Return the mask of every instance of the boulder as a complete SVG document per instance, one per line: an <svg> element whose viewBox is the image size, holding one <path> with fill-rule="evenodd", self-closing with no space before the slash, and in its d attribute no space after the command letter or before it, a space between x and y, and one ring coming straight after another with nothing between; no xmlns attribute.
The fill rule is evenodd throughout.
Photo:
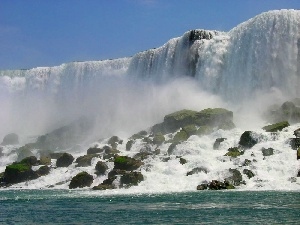
<svg viewBox="0 0 300 225"><path fill-rule="evenodd" d="M184 165L185 164L187 163L187 160L181 157L179 159L180 164Z"/></svg>
<svg viewBox="0 0 300 225"><path fill-rule="evenodd" d="M147 135L147 131L141 131L131 136L130 139L134 140L139 139L141 139Z"/></svg>
<svg viewBox="0 0 300 225"><path fill-rule="evenodd" d="M39 162L40 165L51 165L51 160L50 156L41 156Z"/></svg>
<svg viewBox="0 0 300 225"><path fill-rule="evenodd" d="M100 148L94 147L92 147L87 150L87 155L92 154L98 154L103 152L105 150Z"/></svg>
<svg viewBox="0 0 300 225"><path fill-rule="evenodd" d="M153 144L157 145L158 146L162 144L165 140L165 138L162 133L156 133L153 138Z"/></svg>
<svg viewBox="0 0 300 225"><path fill-rule="evenodd" d="M33 156L33 154L30 149L26 146L24 146L20 147L17 151L17 155L18 155L17 161L20 161L27 157Z"/></svg>
<svg viewBox="0 0 300 225"><path fill-rule="evenodd" d="M294 132L294 136L295 134L296 138L300 138L300 128L296 129Z"/></svg>
<svg viewBox="0 0 300 225"><path fill-rule="evenodd" d="M279 109L269 112L270 115L269 116L271 122L274 122L287 121L290 123L296 123L300 122L300 108L296 106L293 102L289 101L285 102L284 102Z"/></svg>
<svg viewBox="0 0 300 225"><path fill-rule="evenodd" d="M50 153L49 155L51 159L57 159L61 157L64 153L58 152L53 152L55 153Z"/></svg>
<svg viewBox="0 0 300 225"><path fill-rule="evenodd" d="M100 190L115 189L116 187L113 183L116 179L118 177L114 176L105 180L100 184L96 186L95 186L91 189L96 190Z"/></svg>
<svg viewBox="0 0 300 225"><path fill-rule="evenodd" d="M67 153L63 153L62 156L61 156L57 159L56 166L59 167L67 167L72 164L73 160L74 162L74 158L71 154Z"/></svg>
<svg viewBox="0 0 300 225"><path fill-rule="evenodd" d="M290 138L289 141L289 143L291 147L293 150L298 150L296 149L300 148L300 138Z"/></svg>
<svg viewBox="0 0 300 225"><path fill-rule="evenodd" d="M133 143L134 145L134 140L129 140L126 144L126 151L130 151L132 147Z"/></svg>
<svg viewBox="0 0 300 225"><path fill-rule="evenodd" d="M274 154L274 149L272 148L263 148L261 149L263 156L270 156Z"/></svg>
<svg viewBox="0 0 300 225"><path fill-rule="evenodd" d="M208 183L204 183L197 186L197 190L207 190L205 189L214 190L219 190L230 189L234 189L235 187L227 181L222 182L217 180L212 180L212 181L207 184Z"/></svg>
<svg viewBox="0 0 300 225"><path fill-rule="evenodd" d="M189 136L188 135L184 130L180 130L182 131L177 132L173 138L172 141L172 143L179 143L187 140Z"/></svg>
<svg viewBox="0 0 300 225"><path fill-rule="evenodd" d="M229 148L227 154L226 152L225 156L229 156L235 158L239 156L244 154L244 151L242 151L237 147L231 147L233 148Z"/></svg>
<svg viewBox="0 0 300 225"><path fill-rule="evenodd" d="M65 149L70 148L74 146L83 142L93 130L94 122L92 119L82 117L77 120L67 125L57 129L47 134L38 137L37 142L35 143L39 149Z"/></svg>
<svg viewBox="0 0 300 225"><path fill-rule="evenodd" d="M93 182L93 176L84 171L79 173L74 177L72 179L69 185L69 189L71 189L87 187L91 186L91 185Z"/></svg>
<svg viewBox="0 0 300 225"><path fill-rule="evenodd" d="M226 140L226 138L217 138L214 143L213 148L215 150L219 149L219 147L222 142Z"/></svg>
<svg viewBox="0 0 300 225"><path fill-rule="evenodd" d="M95 167L96 172L95 172L98 176L100 175L104 175L108 169L108 166L106 165L107 164L101 161L98 161Z"/></svg>
<svg viewBox="0 0 300 225"><path fill-rule="evenodd" d="M111 148L116 148L118 144L122 144L123 141L118 137L116 136L112 136L108 141L107 143L113 147Z"/></svg>
<svg viewBox="0 0 300 225"><path fill-rule="evenodd" d="M300 158L300 147L297 151L297 160L299 160Z"/></svg>
<svg viewBox="0 0 300 225"><path fill-rule="evenodd" d="M167 151L168 155L174 154L173 153L178 143L176 142L174 143L173 143L169 146Z"/></svg>
<svg viewBox="0 0 300 225"><path fill-rule="evenodd" d="M242 166L249 166L251 164L251 160L247 159L246 158L242 164Z"/></svg>
<svg viewBox="0 0 300 225"><path fill-rule="evenodd" d="M142 164L143 166L143 162L127 156L116 156L114 160L114 169L126 170L129 171L138 169Z"/></svg>
<svg viewBox="0 0 300 225"><path fill-rule="evenodd" d="M44 176L49 174L51 169L49 169L51 168L45 165L43 166L41 166L36 172L37 175L40 176Z"/></svg>
<svg viewBox="0 0 300 225"><path fill-rule="evenodd" d="M141 161L146 159L153 154L150 152L140 152L136 154L132 157L137 160L141 160Z"/></svg>
<svg viewBox="0 0 300 225"><path fill-rule="evenodd" d="M76 159L75 162L77 163L76 167L84 167L91 166L91 162L93 158L98 157L100 156L96 154L89 154L87 155L81 156Z"/></svg>
<svg viewBox="0 0 300 225"><path fill-rule="evenodd" d="M251 131L246 131L241 135L240 139L239 144L240 145L245 148L248 149L246 148L251 148L256 144L259 142L254 138L255 133Z"/></svg>
<svg viewBox="0 0 300 225"><path fill-rule="evenodd" d="M197 167L191 170L192 171L187 172L186 176L187 174L187 176L200 173L202 172L207 174L208 172L207 168L203 167Z"/></svg>
<svg viewBox="0 0 300 225"><path fill-rule="evenodd" d="M30 156L28 157L27 157L20 161L20 163L22 163L26 164L30 166L37 166L39 164L37 158L34 156Z"/></svg>
<svg viewBox="0 0 300 225"><path fill-rule="evenodd" d="M243 174L248 175L246 176L250 179L255 176L253 172L252 171L248 169L244 169L243 172Z"/></svg>
<svg viewBox="0 0 300 225"><path fill-rule="evenodd" d="M297 177L300 177L300 170L298 170Z"/></svg>
<svg viewBox="0 0 300 225"><path fill-rule="evenodd" d="M233 185L238 186L243 183L242 176L240 172L241 171L239 171L236 169L229 169L229 171L231 174L232 175L228 177L224 180L226 181Z"/></svg>
<svg viewBox="0 0 300 225"><path fill-rule="evenodd" d="M188 136L189 137L196 134L198 129L197 128L195 124L193 124L185 126L181 129L186 132Z"/></svg>
<svg viewBox="0 0 300 225"><path fill-rule="evenodd" d="M31 169L31 165L21 162L18 163L16 162L12 164L7 166L6 167L4 174L3 179L6 184L12 184L34 179L38 178L38 176L36 172Z"/></svg>
<svg viewBox="0 0 300 225"><path fill-rule="evenodd" d="M138 184L139 183L144 180L144 178L141 172L137 172L133 171L135 172L130 172L125 174L121 176L120 181L120 186L123 187L137 186Z"/></svg>
<svg viewBox="0 0 300 225"><path fill-rule="evenodd" d="M264 128L261 128L267 132L272 132L283 131L281 130L287 127L291 125L287 122L289 121L284 121L277 123L262 127Z"/></svg>
<svg viewBox="0 0 300 225"><path fill-rule="evenodd" d="M11 134L7 134L3 139L3 143L2 141L1 145L15 145L19 144L19 139L18 135L14 133L9 133Z"/></svg>

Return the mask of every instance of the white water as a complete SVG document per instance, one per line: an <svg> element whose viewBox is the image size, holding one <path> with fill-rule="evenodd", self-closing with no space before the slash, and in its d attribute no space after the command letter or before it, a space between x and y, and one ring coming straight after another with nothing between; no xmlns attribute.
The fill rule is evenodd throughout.
<svg viewBox="0 0 300 225"><path fill-rule="evenodd" d="M175 158L166 163L153 159L149 161L149 169L146 165L141 171L147 179L137 186L120 192L175 191L195 190L195 186L205 180L224 178L224 168L237 168L240 162L227 159L222 163L223 156L228 148L236 145L245 128L258 129L264 125L264 121L258 117L265 108L273 103L281 103L285 100L299 97L300 73L300 11L292 10L281 10L262 14L240 25L228 32L206 31L212 38L193 41L189 40L190 31L181 37L172 39L162 47L139 53L130 58L90 62L74 62L55 67L47 67L13 71L0 71L0 98L1 106L0 119L1 123L0 140L6 133L15 132L19 134L22 144L28 142L28 136L43 134L68 123L82 115L96 118L93 139L105 138L115 134L125 138L162 120L167 113L186 108L198 110L209 107L225 107L234 111L234 121L239 127L231 131L217 131L207 137L191 137L186 143L179 146L176 152L189 160L188 164L182 165ZM251 158L250 151L254 153L256 161L251 168L257 176L248 181L241 189L288 189L299 190L299 177L296 182L291 182L290 177L295 177L299 166L295 154L285 142L299 126L295 125L280 134L276 141L264 133L265 141L247 152L240 159ZM72 177L81 169L74 166L66 169L55 169L50 175L28 183L15 185L15 187L42 188ZM208 166L210 173L185 176L186 172L200 165ZM228 137L220 151L212 151L212 145L216 137ZM276 154L263 160L260 151L261 147L274 147ZM0 158L1 173L7 163L15 161L13 153L10 157ZM94 185L101 183L105 177L95 178ZM3 153L8 153L12 147L4 147ZM56 186L58 188L67 188L68 183ZM138 150L138 145L133 152L122 152L131 155ZM93 167L83 169L93 173ZM167 150L167 145L161 148L162 153ZM84 155L86 152L78 152L77 155ZM126 141L120 148L124 150Z"/></svg>

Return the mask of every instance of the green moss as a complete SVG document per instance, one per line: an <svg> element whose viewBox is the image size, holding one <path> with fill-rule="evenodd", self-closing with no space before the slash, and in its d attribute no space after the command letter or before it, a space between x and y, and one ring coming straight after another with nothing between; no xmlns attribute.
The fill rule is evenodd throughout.
<svg viewBox="0 0 300 225"><path fill-rule="evenodd" d="M286 127L287 127L291 124L288 123L288 121L283 121L278 123L277 123L266 126L263 127L263 129L267 132L275 132L280 131Z"/></svg>
<svg viewBox="0 0 300 225"><path fill-rule="evenodd" d="M228 113L229 111L223 108L206 108L208 109L201 110L200 113L203 114L219 114Z"/></svg>
<svg viewBox="0 0 300 225"><path fill-rule="evenodd" d="M183 126L183 130L189 135L187 136L195 135L197 131L197 127L193 124L192 125L188 125L184 127Z"/></svg>
<svg viewBox="0 0 300 225"><path fill-rule="evenodd" d="M229 148L227 154L226 152L225 156L229 156L235 158L239 156L244 154L244 152L239 150L239 148L235 147L231 148Z"/></svg>
<svg viewBox="0 0 300 225"><path fill-rule="evenodd" d="M198 130L196 131L196 135L200 136L209 134L213 132L213 128L209 126L200 126Z"/></svg>
<svg viewBox="0 0 300 225"><path fill-rule="evenodd" d="M169 114L165 116L165 120L171 119L174 120L180 120L184 119L188 117L195 118L197 113L197 111L190 110L184 109L179 111L178 111L171 114Z"/></svg>
<svg viewBox="0 0 300 225"><path fill-rule="evenodd" d="M184 130L180 130L182 131L177 132L174 137L172 141L174 143L179 143L183 141L186 141L188 139L188 135Z"/></svg>
<svg viewBox="0 0 300 225"><path fill-rule="evenodd" d="M11 171L22 172L27 171L31 169L30 165L29 165L26 163L13 163L15 164L8 165L6 168L7 172L8 170Z"/></svg>
<svg viewBox="0 0 300 225"><path fill-rule="evenodd" d="M116 163L123 164L127 162L128 160L126 156L117 156L114 161Z"/></svg>
<svg viewBox="0 0 300 225"><path fill-rule="evenodd" d="M165 137L161 134L163 133L159 133L155 134L155 135L153 139L153 144L160 145L165 141Z"/></svg>

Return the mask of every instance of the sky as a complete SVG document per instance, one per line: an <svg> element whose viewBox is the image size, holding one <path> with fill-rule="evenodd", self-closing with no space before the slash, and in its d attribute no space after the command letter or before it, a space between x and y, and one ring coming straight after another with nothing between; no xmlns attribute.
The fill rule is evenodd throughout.
<svg viewBox="0 0 300 225"><path fill-rule="evenodd" d="M138 52L152 48L159 47L172 38L180 36L185 32L192 29L204 29L224 31L228 31L239 24L263 12L276 9L300 9L300 0L58 0L0 0L0 70L13 69L25 69L39 67L59 65L66 62L78 61L101 60L131 56Z"/></svg>

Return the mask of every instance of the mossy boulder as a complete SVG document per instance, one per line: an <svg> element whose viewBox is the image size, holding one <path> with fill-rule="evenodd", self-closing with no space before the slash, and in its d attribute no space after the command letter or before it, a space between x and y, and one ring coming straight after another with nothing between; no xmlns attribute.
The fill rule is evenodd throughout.
<svg viewBox="0 0 300 225"><path fill-rule="evenodd" d="M287 127L291 125L287 122L289 121L283 121L278 123L277 123L262 127L264 128L261 129L263 129L267 132L272 132L283 131L281 130Z"/></svg>
<svg viewBox="0 0 300 225"><path fill-rule="evenodd" d="M14 133L9 133L11 134L8 134L4 137L2 142L1 145L15 145L19 144L19 139L18 135Z"/></svg>
<svg viewBox="0 0 300 225"><path fill-rule="evenodd" d="M261 149L263 156L270 156L274 154L274 149L272 148L263 148Z"/></svg>
<svg viewBox="0 0 300 225"><path fill-rule="evenodd" d="M34 156L31 156L27 157L20 161L20 163L26 164L32 166L37 166L39 164L37 158Z"/></svg>
<svg viewBox="0 0 300 225"><path fill-rule="evenodd" d="M229 156L235 158L239 156L244 154L244 152L237 147L231 147L233 148L229 148L227 154L226 152L225 156Z"/></svg>
<svg viewBox="0 0 300 225"><path fill-rule="evenodd" d="M63 153L57 160L56 165L58 167L67 167L72 164L73 160L74 162L74 158L71 154L67 153Z"/></svg>
<svg viewBox="0 0 300 225"><path fill-rule="evenodd" d="M244 169L243 171L243 175L244 174L250 179L255 176L253 172L252 171L248 169Z"/></svg>
<svg viewBox="0 0 300 225"><path fill-rule="evenodd" d="M91 186L91 185L93 182L93 176L84 171L79 173L74 177L72 179L69 185L69 189L71 189L87 187Z"/></svg>
<svg viewBox="0 0 300 225"><path fill-rule="evenodd" d="M198 129L197 130L197 126L194 124L189 125L185 126L181 129L186 132L189 137L196 134Z"/></svg>
<svg viewBox="0 0 300 225"><path fill-rule="evenodd" d="M135 172L130 172L125 174L121 176L120 181L120 186L123 187L137 186L138 184L139 183L144 180L144 178L141 172L137 172L133 171Z"/></svg>
<svg viewBox="0 0 300 225"><path fill-rule="evenodd" d="M219 147L222 142L226 140L226 138L217 138L214 143L213 148L215 150L219 149Z"/></svg>
<svg viewBox="0 0 300 225"><path fill-rule="evenodd" d="M252 148L255 144L259 143L258 142L254 136L255 136L255 133L251 131L245 131L241 136L240 138L239 145L247 149Z"/></svg>
<svg viewBox="0 0 300 225"><path fill-rule="evenodd" d="M163 122L152 127L151 129L154 134L160 132L164 134L167 133L172 133L178 130L178 129L187 127L186 132L189 136L193 134L193 129L189 130L194 126L208 126L212 128L214 127L225 126L224 124L232 124L233 113L232 112L222 108L215 108L213 109L209 108L198 112L196 111L184 109L170 114L166 115Z"/></svg>
<svg viewBox="0 0 300 225"><path fill-rule="evenodd" d="M144 137L148 134L147 131L141 131L131 136L130 139L134 140L138 139L142 139Z"/></svg>
<svg viewBox="0 0 300 225"><path fill-rule="evenodd" d="M142 164L143 166L143 162L127 156L116 156L114 160L114 169L126 170L129 171L138 169Z"/></svg>
<svg viewBox="0 0 300 225"><path fill-rule="evenodd" d="M98 176L100 175L104 175L108 169L108 166L106 165L107 164L101 161L98 161L95 167L96 172L95 172Z"/></svg>
<svg viewBox="0 0 300 225"><path fill-rule="evenodd" d="M87 155L81 156L76 159L75 162L76 163L77 163L76 167L84 167L91 166L91 162L93 158L98 157L100 156L96 154L89 154Z"/></svg>
<svg viewBox="0 0 300 225"><path fill-rule="evenodd" d="M201 126L197 129L196 134L196 135L200 136L207 135L213 132L213 127L205 125L203 126Z"/></svg>
<svg viewBox="0 0 300 225"><path fill-rule="evenodd" d="M180 130L182 131L177 132L171 141L173 143L179 143L187 140L189 136L188 135L184 130Z"/></svg>
<svg viewBox="0 0 300 225"><path fill-rule="evenodd" d="M31 169L31 165L28 164L23 162L18 162L20 163L14 163L10 165L6 166L6 168L4 174L3 179L6 184L12 184L34 179L38 178L38 175Z"/></svg>
<svg viewBox="0 0 300 225"><path fill-rule="evenodd" d="M158 145L158 146L165 142L165 138L163 134L161 133L156 133L153 138L153 144Z"/></svg>

